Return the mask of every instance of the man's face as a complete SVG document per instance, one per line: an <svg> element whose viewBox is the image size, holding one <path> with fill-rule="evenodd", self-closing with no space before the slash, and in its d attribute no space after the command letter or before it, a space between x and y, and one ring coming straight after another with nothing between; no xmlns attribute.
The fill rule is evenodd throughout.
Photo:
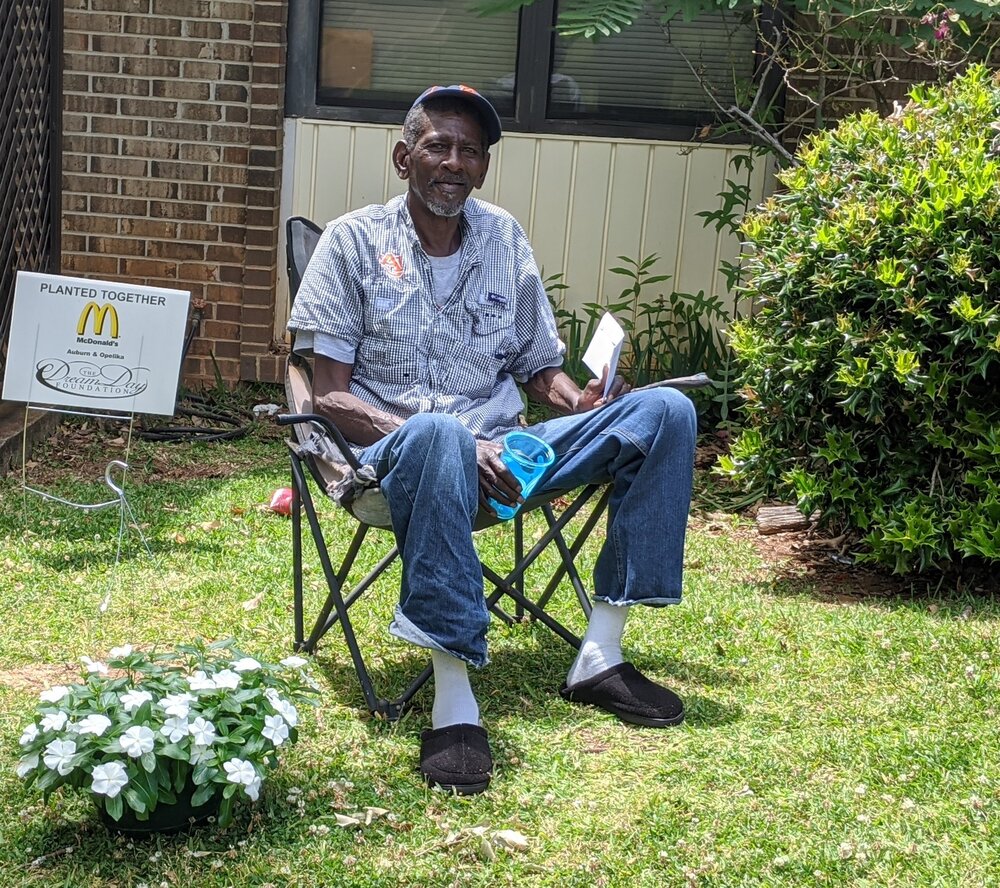
<svg viewBox="0 0 1000 888"><path fill-rule="evenodd" d="M401 142L396 145L393 155L396 170L400 178L408 181L411 201L415 200L435 216L453 217L459 214L472 191L482 186L488 169L489 158L482 129L474 114L427 110L428 124L411 150Z"/></svg>

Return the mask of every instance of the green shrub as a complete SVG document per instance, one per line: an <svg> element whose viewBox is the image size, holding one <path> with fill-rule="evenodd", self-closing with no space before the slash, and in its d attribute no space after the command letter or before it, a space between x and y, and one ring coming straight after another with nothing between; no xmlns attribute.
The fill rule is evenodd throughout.
<svg viewBox="0 0 1000 888"><path fill-rule="evenodd" d="M826 522L853 532L860 541L859 555L901 573L955 568L971 562L995 568L1000 559L1000 135L1000 76L976 66L944 88L915 88L909 104L886 120L867 112L813 138L799 153L802 165L780 174L786 190L746 219L742 228L749 245L744 290L755 311L732 327L732 342L740 363L745 426L722 470L785 498L793 495L804 514L819 510Z"/></svg>

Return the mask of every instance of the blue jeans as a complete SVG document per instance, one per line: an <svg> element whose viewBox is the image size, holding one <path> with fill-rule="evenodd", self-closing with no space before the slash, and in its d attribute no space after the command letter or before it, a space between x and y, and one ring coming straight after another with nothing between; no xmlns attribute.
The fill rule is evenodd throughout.
<svg viewBox="0 0 1000 888"><path fill-rule="evenodd" d="M611 482L607 535L594 568L594 598L621 606L640 604L655 606L680 603L684 541L691 491L696 424L694 406L686 396L668 387L630 393L588 413L556 418L528 428L552 447L557 459L535 494L568 490L593 482ZM361 461L375 466L390 512L403 566L400 600L389 631L404 640L448 653L478 667L487 663L486 631L489 623L480 564L471 535L480 500L475 439L455 416L428 413L412 416L396 431L363 451Z"/></svg>

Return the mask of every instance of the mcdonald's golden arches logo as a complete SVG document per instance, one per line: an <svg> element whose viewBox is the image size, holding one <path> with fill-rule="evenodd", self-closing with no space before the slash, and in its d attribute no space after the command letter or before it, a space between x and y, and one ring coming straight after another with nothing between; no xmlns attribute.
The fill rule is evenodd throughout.
<svg viewBox="0 0 1000 888"><path fill-rule="evenodd" d="M115 306L108 304L101 306L93 301L89 301L84 307L79 317L76 331L78 336L84 335L88 320L93 314L93 330L95 336L102 336L106 322L110 318L108 338L113 339L119 339L119 319Z"/></svg>

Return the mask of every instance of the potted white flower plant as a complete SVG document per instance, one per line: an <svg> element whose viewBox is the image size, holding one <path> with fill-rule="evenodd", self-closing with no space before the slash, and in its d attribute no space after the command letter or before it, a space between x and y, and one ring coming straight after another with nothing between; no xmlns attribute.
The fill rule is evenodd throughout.
<svg viewBox="0 0 1000 888"><path fill-rule="evenodd" d="M117 828L135 832L169 831L216 813L222 827L232 820L233 803L242 796L256 802L266 773L277 764L278 751L297 740L298 703L313 702L314 685L302 669L306 660L290 656L275 666L246 655L230 640L208 644L200 642L150 654L128 645L111 650L107 663L85 658L82 682L43 691L34 720L22 731L17 774L48 796L61 785L91 792L102 814Z"/></svg>

